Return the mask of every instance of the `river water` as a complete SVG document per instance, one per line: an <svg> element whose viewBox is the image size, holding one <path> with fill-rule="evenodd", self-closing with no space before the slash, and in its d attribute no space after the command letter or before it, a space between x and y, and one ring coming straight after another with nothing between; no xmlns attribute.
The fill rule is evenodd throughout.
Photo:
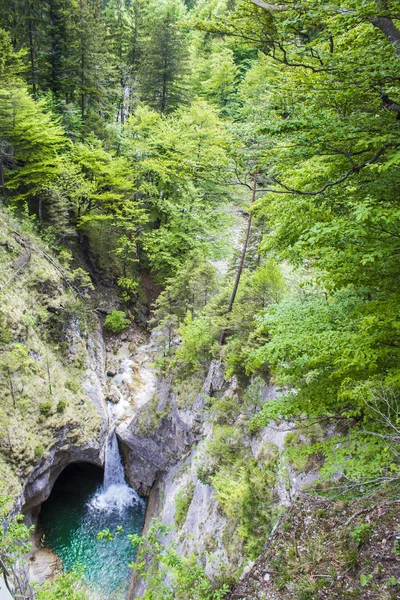
<svg viewBox="0 0 400 600"><path fill-rule="evenodd" d="M112 433L107 447L104 480L102 470L87 464L76 464L68 466L57 481L48 500L42 506L40 517L40 524L45 536L44 543L55 551L62 561L64 570L69 571L78 566L84 567L84 579L94 599L99 600L123 600L126 596L131 571L128 565L135 559L135 551L127 536L133 533L141 533L143 526L145 510L145 502L125 483L123 467L119 453L116 435ZM114 536L114 541L97 540L97 533L107 528ZM123 528L122 533L115 534L118 526Z"/></svg>

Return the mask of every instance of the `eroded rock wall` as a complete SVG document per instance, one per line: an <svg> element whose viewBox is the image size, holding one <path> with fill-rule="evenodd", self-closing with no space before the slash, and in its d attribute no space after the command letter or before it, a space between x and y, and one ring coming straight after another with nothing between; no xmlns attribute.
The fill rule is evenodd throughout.
<svg viewBox="0 0 400 600"><path fill-rule="evenodd" d="M150 493L144 533L149 530L153 518L172 528L163 541L167 546L173 542L179 553L185 556L195 554L211 579L216 579L226 574L237 575L246 565L246 555L236 530L237 524L225 516L217 500L214 488L199 478L198 471L200 465L204 465L205 450L208 442L213 439L213 426L206 408L206 398L212 396L223 398L231 397L238 399L242 391L236 379L225 381L222 362L213 360L205 381L203 390L189 407L178 408L175 396L165 389L156 406L156 415L168 408L168 415L162 418L153 432L148 431L144 439L135 432L140 422L137 417L126 428L118 430L123 444L130 448L125 454L127 461L127 471L134 485L140 478L142 460L147 466L147 487L154 483ZM317 474L313 472L307 474L295 472L283 457L286 436L291 430L291 423L272 424L244 440L252 456L262 464L266 450L274 449L278 457L278 465L274 493L276 507L289 506L300 489L315 480ZM129 594L129 600L142 597L146 588L145 582L134 575ZM263 403L276 398L280 393L274 386L265 385L261 392ZM186 513L177 518L177 497L186 497Z"/></svg>
<svg viewBox="0 0 400 600"><path fill-rule="evenodd" d="M86 462L102 467L104 463L104 447L108 426L108 417L104 399L104 392L105 347L100 324L89 335L85 335L87 351L85 371L82 380L83 389L88 399L96 409L100 423L97 435L88 436L81 431L79 423L65 427L55 433L55 442L37 462L30 471L24 481L22 491L16 505L16 510L23 512L27 517L28 521L34 521L41 504L48 498L56 480L63 470L70 464L76 462ZM72 326L66 335L69 342L69 357L73 358L78 341L83 336L78 327Z"/></svg>

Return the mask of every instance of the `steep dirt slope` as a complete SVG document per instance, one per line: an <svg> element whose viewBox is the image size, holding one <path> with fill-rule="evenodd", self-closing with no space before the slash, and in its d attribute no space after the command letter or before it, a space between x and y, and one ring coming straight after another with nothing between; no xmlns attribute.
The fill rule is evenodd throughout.
<svg viewBox="0 0 400 600"><path fill-rule="evenodd" d="M333 501L304 494L294 502L286 514L282 516L275 530L268 540L264 550L251 569L227 596L227 600L251 599L256 600L395 600L400 598L400 509L398 489L391 489L363 501L355 500L349 502Z"/></svg>

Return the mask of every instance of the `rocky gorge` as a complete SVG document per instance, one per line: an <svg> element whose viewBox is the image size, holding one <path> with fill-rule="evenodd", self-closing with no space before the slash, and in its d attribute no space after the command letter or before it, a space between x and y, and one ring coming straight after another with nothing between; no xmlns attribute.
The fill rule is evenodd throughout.
<svg viewBox="0 0 400 600"><path fill-rule="evenodd" d="M252 430L248 423L260 408L287 392L256 376L244 386L236 375L226 376L226 367L220 358L211 360L201 377L191 381L177 381L161 372L157 364L162 342L160 330L148 330L142 317L119 334L104 330L104 314L119 306L108 290L94 291L97 309L68 285L68 269L60 263L48 261L46 249L33 237L31 257L10 287L1 288L8 308L2 312L1 333L10 332L15 341L5 357L13 369L2 371L4 402L11 408L2 416L5 435L2 439L0 469L7 474L7 495L12 501L11 514L23 513L26 524L36 526L26 566L22 568L25 584L52 581L66 566L48 543L56 538L49 529L44 536L44 523L57 524L60 499L77 494L74 481L83 487L94 478L87 496L81 497L83 512L94 495L103 494L103 476L111 435L116 435L118 456L125 481L140 497L132 506L142 512L127 514L126 527L134 519L137 533L148 534L155 522L165 527L161 543L189 560L195 559L215 586L229 581L229 599L270 597L279 600L293 599L290 584L282 586L283 577L291 578L290 569L306 569L299 573L299 585L309 589L326 557L322 547L328 548L342 574L331 583L333 598L342 598L341 593L358 594L357 580L372 563L383 581L389 578L389 566L380 571L377 549L380 538L393 539L398 516L389 508L397 501L391 497L376 503L376 510L322 500L307 494L307 488L319 481L320 456L299 465L287 456L287 449L307 439L307 432L299 433L292 421L275 421ZM126 566L133 559L130 544L118 550L106 541L92 543L102 530L115 534L120 512L109 521L107 513L95 515L89 529L80 531L89 547L100 547L100 559L109 569L99 569L109 580L112 571L119 592L106 592L106 597L134 600L145 596L149 581ZM20 268L9 257L22 254L27 243L11 218L5 218L0 230L0 249L5 282ZM360 554L357 565L349 573L342 544L351 538L350 522L365 512L377 531ZM94 582L85 581L85 591L95 599L102 598ZM334 514L336 533L331 539L329 513ZM322 435L330 437L336 432L329 426ZM312 523L318 523L318 539L313 534ZM15 230L14 242L2 243ZM146 568L150 572L155 566L149 561ZM224 478L222 487L218 484L221 472ZM392 564L388 552L384 564Z"/></svg>
<svg viewBox="0 0 400 600"><path fill-rule="evenodd" d="M236 379L225 381L223 367L220 361L213 361L200 391L189 406L178 404L177 394L171 390L171 383L157 376L153 365L157 348L157 337L135 327L128 330L121 335L104 334L98 324L86 338L87 357L82 379L83 390L88 400L95 408L98 422L97 435L80 440L79 423L58 430L55 441L29 472L14 509L25 514L28 523L40 523L40 509L51 493L54 485L61 473L72 463L85 463L104 468L105 450L110 423L110 407L115 419L115 429L125 469L126 481L143 496L148 498L144 534L154 518L172 528L165 540L165 544L176 543L180 553L187 556L195 554L204 565L207 575L214 579L226 570L235 571L245 566L239 538L235 538L232 522L221 513L212 486L199 479L197 472L207 442L212 436L212 427L206 405L209 398L234 398L238 402L242 391ZM297 490L315 479L314 473L306 475L297 474L282 462L280 474L274 486L274 501L276 507L289 505ZM279 454L283 451L285 434L291 429L285 423L276 427L266 428L246 441L254 459L262 457L263 449L270 447ZM39 544L30 557L32 577L42 581L61 566L49 549ZM71 357L74 352L81 333L73 324L65 333ZM140 598L145 589L145 583L134 576L129 591L129 598ZM184 519L176 522L176 497L188 493ZM276 396L278 390L266 384L260 392L263 401Z"/></svg>

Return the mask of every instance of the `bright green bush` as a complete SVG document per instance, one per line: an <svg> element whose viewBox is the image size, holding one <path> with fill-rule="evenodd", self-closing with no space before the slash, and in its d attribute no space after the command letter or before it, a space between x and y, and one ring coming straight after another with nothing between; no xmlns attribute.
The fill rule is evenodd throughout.
<svg viewBox="0 0 400 600"><path fill-rule="evenodd" d="M131 278L127 277L120 277L117 282L118 287L121 291L121 299L125 302L129 302L134 299L137 295L139 291L139 282Z"/></svg>
<svg viewBox="0 0 400 600"><path fill-rule="evenodd" d="M7 324L6 318L4 314L0 311L0 343L8 344L12 339L12 334Z"/></svg>
<svg viewBox="0 0 400 600"><path fill-rule="evenodd" d="M206 369L212 357L212 348L214 341L214 333L209 319L205 316L201 315L193 319L189 312L185 318L184 324L182 324L179 330L181 340L181 344L176 353L176 360L177 364L182 366L184 370L190 373Z"/></svg>
<svg viewBox="0 0 400 600"><path fill-rule="evenodd" d="M39 458L43 455L44 451L44 447L43 444L38 444L34 449L34 455L35 459Z"/></svg>
<svg viewBox="0 0 400 600"><path fill-rule="evenodd" d="M106 317L104 324L105 329L113 333L120 333L126 329L130 325L130 321L127 317L125 312L116 310L112 310Z"/></svg>
<svg viewBox="0 0 400 600"><path fill-rule="evenodd" d="M58 403L56 408L57 412L57 413L62 414L65 410L67 406L67 404L66 400L61 399Z"/></svg>
<svg viewBox="0 0 400 600"><path fill-rule="evenodd" d="M36 600L89 600L89 597L82 588L80 584L82 579L82 571L76 570L69 573L65 573L58 575L54 581L46 581L38 590L36 594Z"/></svg>
<svg viewBox="0 0 400 600"><path fill-rule="evenodd" d="M263 467L255 459L239 460L232 465L227 465L220 469L212 478L212 484L215 490L216 498L225 516L237 523L237 533L244 543L249 557L256 558L259 554L272 527L275 514L272 508L274 503L273 492L276 481L274 464Z"/></svg>
<svg viewBox="0 0 400 600"><path fill-rule="evenodd" d="M202 566L198 564L195 556L184 557L178 554L173 546L164 547L161 538L168 533L169 528L154 520L145 538L136 534L128 536L132 543L138 550L136 561L130 565L135 572L146 581L147 586L142 600L222 600L230 589L226 584L218 585L211 582L208 578ZM47 600L47 598L41 598L38 600Z"/></svg>
<svg viewBox="0 0 400 600"><path fill-rule="evenodd" d="M175 498L175 521L178 527L182 527L186 519L187 514L194 495L194 486L192 482L185 490L180 490L177 494Z"/></svg>
<svg viewBox="0 0 400 600"><path fill-rule="evenodd" d="M372 533L372 528L370 524L366 523L362 523L357 526L350 532L350 536L354 543L359 546L366 542L370 537Z"/></svg>
<svg viewBox="0 0 400 600"><path fill-rule="evenodd" d="M52 404L50 401L46 401L41 403L40 402L39 410L41 415L45 417L49 416L52 410Z"/></svg>

